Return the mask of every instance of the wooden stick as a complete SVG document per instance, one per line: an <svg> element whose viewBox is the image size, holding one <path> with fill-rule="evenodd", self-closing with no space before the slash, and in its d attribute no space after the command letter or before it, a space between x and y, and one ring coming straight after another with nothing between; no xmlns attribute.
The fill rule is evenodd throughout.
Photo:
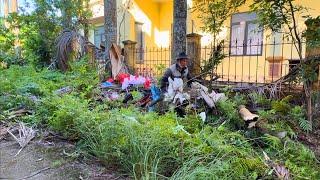
<svg viewBox="0 0 320 180"><path fill-rule="evenodd" d="M46 167L46 168L41 169L32 173L29 175L19 179L17 180L24 180L32 177L37 175L38 174L42 172L50 169L50 167Z"/></svg>

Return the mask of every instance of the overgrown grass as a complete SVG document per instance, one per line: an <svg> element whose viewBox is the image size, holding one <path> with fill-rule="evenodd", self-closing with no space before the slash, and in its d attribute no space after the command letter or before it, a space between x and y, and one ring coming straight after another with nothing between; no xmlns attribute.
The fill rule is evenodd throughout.
<svg viewBox="0 0 320 180"><path fill-rule="evenodd" d="M86 66L84 61L73 64L73 71L66 74L47 70L37 71L31 67L12 66L6 70L1 70L0 77L0 120L5 120L12 108L26 108L33 111L33 114L16 120L22 120L28 123L52 129L77 142L78 148L97 157L108 166L116 166L125 173L136 179L260 179L273 179L272 169L265 164L262 151L266 152L274 162L286 165L295 179L303 178L320 179L320 168L313 152L294 140L294 132L290 127L289 119L299 124L304 117L302 111L297 106L288 112L282 111L283 107L287 107L284 101L278 103L281 112L274 110L260 112L261 117L268 120L265 128L273 132L287 131L291 135L281 139L272 134L258 132L255 136L249 135L252 131L246 129L237 112L237 105L246 103L248 98L238 94L236 98L230 99L217 105L218 113L213 119L223 119L222 124L218 123L214 126L205 124L195 115L189 115L184 118L178 118L173 111L162 115L154 113L144 113L134 106L122 107L121 100L113 102L97 102L94 97L100 92L96 87L98 82L95 73ZM73 90L70 94L58 95L54 91L69 85ZM254 94L253 99L258 99L257 104L270 103Z"/></svg>

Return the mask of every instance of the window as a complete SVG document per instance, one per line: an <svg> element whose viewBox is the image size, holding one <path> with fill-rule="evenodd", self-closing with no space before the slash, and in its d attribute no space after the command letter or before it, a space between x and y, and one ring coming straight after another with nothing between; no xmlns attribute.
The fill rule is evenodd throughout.
<svg viewBox="0 0 320 180"><path fill-rule="evenodd" d="M281 71L281 64L278 62L274 63L270 63L269 66L269 76L273 78L277 78L280 77Z"/></svg>
<svg viewBox="0 0 320 180"><path fill-rule="evenodd" d="M8 13L12 13L13 12L12 9L12 1L10 0L8 0Z"/></svg>
<svg viewBox="0 0 320 180"><path fill-rule="evenodd" d="M101 43L105 41L104 26L99 26L95 28L94 31L94 44L99 47Z"/></svg>
<svg viewBox="0 0 320 180"><path fill-rule="evenodd" d="M263 36L263 32L255 21L257 17L256 13L240 13L232 15L231 26L231 34L230 51L231 55L261 55L262 53Z"/></svg>
<svg viewBox="0 0 320 180"><path fill-rule="evenodd" d="M136 57L137 63L143 63L144 59L145 40L145 35L142 28L143 27L143 23L136 22L135 25L135 30L137 45L137 52Z"/></svg>
<svg viewBox="0 0 320 180"><path fill-rule="evenodd" d="M4 4L4 0L0 0L0 17L4 17L4 10L5 12Z"/></svg>

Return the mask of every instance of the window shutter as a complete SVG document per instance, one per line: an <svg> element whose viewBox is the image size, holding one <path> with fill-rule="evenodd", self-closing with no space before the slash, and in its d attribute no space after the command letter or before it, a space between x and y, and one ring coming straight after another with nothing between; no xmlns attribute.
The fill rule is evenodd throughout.
<svg viewBox="0 0 320 180"><path fill-rule="evenodd" d="M136 59L136 63L143 63L144 59L144 55L145 39L143 29L142 30L143 25L142 23L136 22L135 25L135 32L137 44L136 49L137 47Z"/></svg>
<svg viewBox="0 0 320 180"><path fill-rule="evenodd" d="M279 63L269 63L269 76L275 78L280 77L281 68L281 64Z"/></svg>

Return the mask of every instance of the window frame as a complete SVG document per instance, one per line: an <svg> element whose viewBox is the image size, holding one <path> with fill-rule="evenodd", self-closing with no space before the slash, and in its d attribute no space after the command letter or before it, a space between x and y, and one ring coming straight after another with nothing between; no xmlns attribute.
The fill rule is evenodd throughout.
<svg viewBox="0 0 320 180"><path fill-rule="evenodd" d="M260 53L256 54L249 54L247 53L248 45L246 44L244 45L242 54L232 54L232 48L236 48L234 47L232 47L232 27L235 25L239 25L242 23L238 22L233 23L233 16L239 14L245 14L256 13L254 12L247 11L245 12L241 12L232 14L230 20L230 29L229 54L231 56L262 56L263 54L263 47L264 43L263 39L264 35L264 31L262 28L261 32L261 36L262 38L260 48ZM248 28L249 24L256 24L258 23L254 20L248 20L250 21L245 21L244 37L244 41L247 42L248 42Z"/></svg>
<svg viewBox="0 0 320 180"><path fill-rule="evenodd" d="M143 23L139 22L136 21L135 24L135 37L136 35L135 39L137 43L138 47L136 47L136 56L135 54L136 61L135 59L136 64L143 64L145 60L145 31L144 33L142 29ZM141 27L141 34L139 34L138 38L137 35L138 33L137 30L139 24ZM139 40L137 39L140 38Z"/></svg>
<svg viewBox="0 0 320 180"><path fill-rule="evenodd" d="M102 26L95 26L93 31L95 32L93 32L94 38L94 42L95 46L99 47L101 43L102 43L104 38L102 37L105 36L104 30L105 32L104 27L104 25L100 25ZM100 44L96 44L96 37L99 36L100 40ZM103 32L101 33L95 33L100 30L98 29L101 28L103 29Z"/></svg>
<svg viewBox="0 0 320 180"><path fill-rule="evenodd" d="M4 18L5 16L5 11L4 13L5 7L5 5L4 0L0 0L0 18Z"/></svg>

